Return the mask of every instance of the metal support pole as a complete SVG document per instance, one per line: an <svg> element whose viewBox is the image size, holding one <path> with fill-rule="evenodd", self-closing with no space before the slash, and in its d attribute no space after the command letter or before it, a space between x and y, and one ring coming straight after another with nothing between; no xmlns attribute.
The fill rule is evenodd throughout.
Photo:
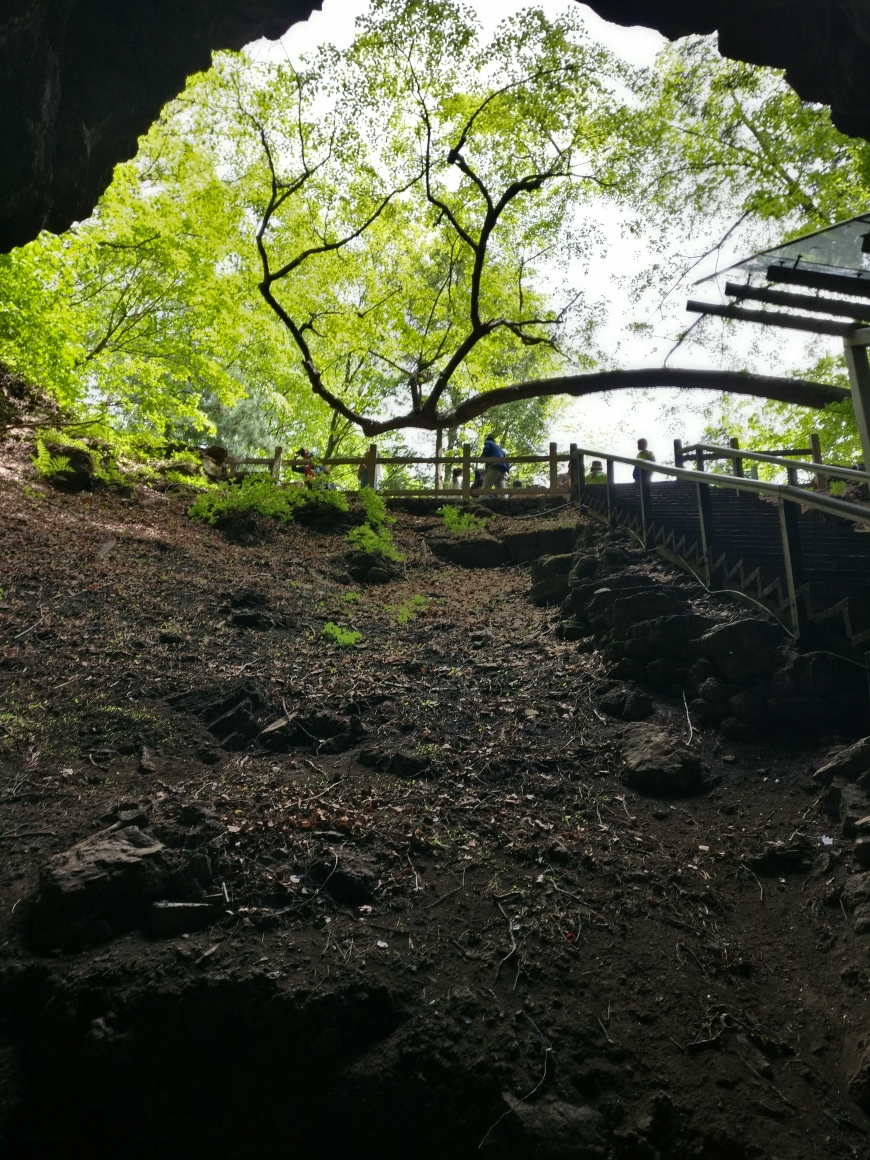
<svg viewBox="0 0 870 1160"><path fill-rule="evenodd" d="M866 329L844 339L844 353L850 382L853 407L863 454L865 470L870 466L870 363L868 359Z"/></svg>
<svg viewBox="0 0 870 1160"><path fill-rule="evenodd" d="M612 459L606 459L606 477L607 479L606 488L608 525L613 526L615 523L615 497L613 489L614 487L614 463Z"/></svg>
<svg viewBox="0 0 870 1160"><path fill-rule="evenodd" d="M557 450L557 443L551 442L549 445L549 489L552 493L558 490L558 473Z"/></svg>
<svg viewBox="0 0 870 1160"><path fill-rule="evenodd" d="M569 464L570 492L571 502L579 503L580 499L580 489L578 465L578 451L576 443L570 443L569 450L570 457Z"/></svg>
<svg viewBox="0 0 870 1160"><path fill-rule="evenodd" d="M801 638L806 637L808 625L804 600L798 600L798 591L805 582L802 549L800 540L799 509L796 503L785 500L780 496L778 502L784 563L790 612L793 629L796 637Z"/></svg>
<svg viewBox="0 0 870 1160"><path fill-rule="evenodd" d="M811 454L812 462L819 463L823 463L821 448L820 437L817 432L811 432L810 437ZM827 490L827 477L821 473L816 473L815 478L815 484L816 490L821 491Z"/></svg>
<svg viewBox="0 0 870 1160"><path fill-rule="evenodd" d="M641 467L638 480L641 512L641 537L644 548L649 547L649 526L651 522L651 501L650 484L651 472Z"/></svg>
<svg viewBox="0 0 870 1160"><path fill-rule="evenodd" d="M705 576L705 582L708 588L713 589L713 542L714 526L710 491L712 486L703 482L696 485L701 545Z"/></svg>
<svg viewBox="0 0 870 1160"><path fill-rule="evenodd" d="M471 448L470 444L466 443L462 447L463 459L462 492L463 500L467 502L471 496Z"/></svg>

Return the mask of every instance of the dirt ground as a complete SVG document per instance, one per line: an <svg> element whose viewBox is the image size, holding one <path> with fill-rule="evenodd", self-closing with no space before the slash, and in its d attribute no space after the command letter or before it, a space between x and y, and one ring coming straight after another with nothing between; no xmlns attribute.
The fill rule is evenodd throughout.
<svg viewBox="0 0 870 1160"><path fill-rule="evenodd" d="M393 583L361 588L343 572L344 535L290 525L262 547L240 547L185 515L189 501L151 493L62 495L33 480L23 446L5 444L0 475L0 804L0 1057L7 1156L124 1155L526 1157L728 1160L867 1156L870 1122L848 1093L847 1079L868 1027L868 935L857 934L838 896L850 866L836 822L823 813L812 774L847 734L736 743L691 725L682 696L655 690L655 718L703 760L706 788L692 797L664 800L637 794L621 782L623 722L599 710L608 675L599 653L555 638L555 611L531 604L528 566L474 570L445 566L426 546L438 519L400 513L393 534L408 560ZM207 928L162 936L143 914L78 933L38 924L40 877L51 857L130 820L193 868L173 897L213 907ZM799 836L813 852L810 864L767 875L752 868L766 844ZM731 613L652 553L642 566L724 617ZM250 724L221 739L208 727L223 699ZM343 647L322 634L328 622L362 635ZM571 507L539 518L541 527L578 523Z"/></svg>

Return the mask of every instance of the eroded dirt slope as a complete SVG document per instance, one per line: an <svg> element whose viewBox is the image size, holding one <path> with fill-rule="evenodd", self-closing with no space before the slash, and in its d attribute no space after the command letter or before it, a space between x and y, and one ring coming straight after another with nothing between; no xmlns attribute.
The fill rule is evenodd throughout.
<svg viewBox="0 0 870 1160"><path fill-rule="evenodd" d="M568 641L555 609L532 604L527 564L472 570L444 563L431 548L439 520L400 512L394 533L408 562L391 583L362 587L347 576L343 532L290 527L261 547L243 548L186 519L184 500L58 495L30 482L21 456L8 451L2 481L0 944L5 1130L10 1156L42 1156L62 1145L68 1155L143 1154L370 1155L676 1158L863 1156L869 1143L861 1062L868 1017L868 935L854 917L855 849L814 771L861 732L848 724L724 735L686 712L698 687L614 679L607 648L580 627ZM612 573L657 584L710 627L744 616L659 560L607 539L566 509L521 523L522 532L558 527L587 554L611 551ZM655 729L693 773L676 797L641 793L626 783L626 757ZM362 636L343 648L322 635L328 621ZM493 537L521 525L496 516Z"/></svg>

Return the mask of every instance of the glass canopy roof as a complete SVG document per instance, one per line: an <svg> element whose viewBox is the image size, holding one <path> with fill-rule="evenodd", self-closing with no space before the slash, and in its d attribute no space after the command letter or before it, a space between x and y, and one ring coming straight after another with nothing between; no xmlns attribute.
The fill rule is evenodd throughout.
<svg viewBox="0 0 870 1160"><path fill-rule="evenodd" d="M807 267L818 272L870 280L870 213L866 213L751 256L727 268L701 279L699 284L735 271L744 270L747 274L758 273L765 274L770 266Z"/></svg>

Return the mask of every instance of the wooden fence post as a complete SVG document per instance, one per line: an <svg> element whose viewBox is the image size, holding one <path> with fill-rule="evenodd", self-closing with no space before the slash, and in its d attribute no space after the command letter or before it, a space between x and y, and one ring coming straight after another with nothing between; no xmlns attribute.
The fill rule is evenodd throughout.
<svg viewBox="0 0 870 1160"><path fill-rule="evenodd" d="M549 491L558 491L558 475L557 448L557 443L551 442L549 445Z"/></svg>
<svg viewBox="0 0 870 1160"><path fill-rule="evenodd" d="M682 448L683 447L681 439L674 439L674 463L677 468L682 468L684 464L684 459L685 459Z"/></svg>
<svg viewBox="0 0 870 1160"><path fill-rule="evenodd" d="M271 473L272 477L275 482L280 482L281 469L282 465L283 451L283 447L275 447L271 468Z"/></svg>
<svg viewBox="0 0 870 1160"><path fill-rule="evenodd" d="M569 449L570 456L569 467L570 489L570 496L571 502L579 503L580 499L580 487L579 476L578 451L576 443L571 443Z"/></svg>
<svg viewBox="0 0 870 1160"><path fill-rule="evenodd" d="M736 458L732 460L732 474L738 477L744 477L743 462L741 458ZM736 437L732 437L729 441L729 446L735 450L739 449L739 442Z"/></svg>
<svg viewBox="0 0 870 1160"><path fill-rule="evenodd" d="M463 456L462 461L463 465L462 490L463 500L468 501L471 496L471 444L465 443L462 448Z"/></svg>
<svg viewBox="0 0 870 1160"><path fill-rule="evenodd" d="M367 486L376 491L377 446L373 442L369 447L366 457L367 479Z"/></svg>

